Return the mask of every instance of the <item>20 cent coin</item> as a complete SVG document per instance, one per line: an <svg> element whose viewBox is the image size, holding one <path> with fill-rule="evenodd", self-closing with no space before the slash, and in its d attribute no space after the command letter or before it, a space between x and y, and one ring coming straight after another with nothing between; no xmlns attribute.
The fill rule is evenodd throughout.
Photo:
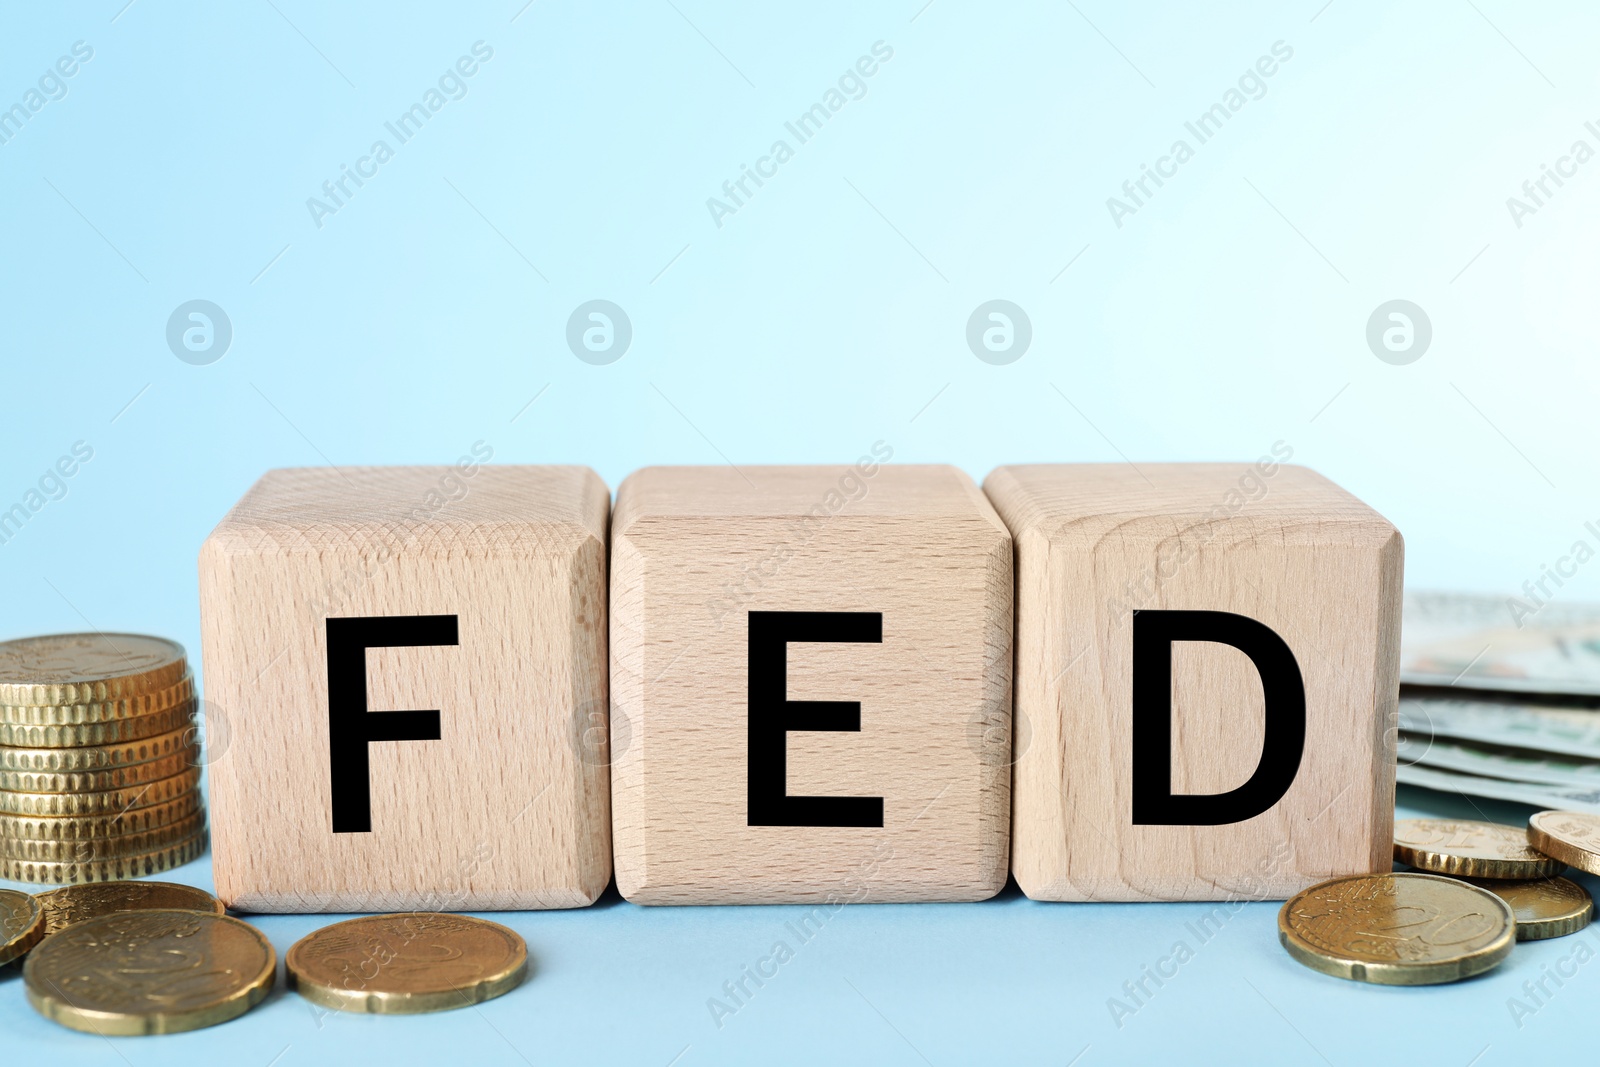
<svg viewBox="0 0 1600 1067"><path fill-rule="evenodd" d="M1305 889L1285 902L1278 919L1280 942L1293 958L1307 967L1336 977L1387 985L1421 985L1454 981L1490 970L1510 953L1515 942L1516 922L1510 905L1493 893L1456 879L1410 872L1337 878Z"/></svg>

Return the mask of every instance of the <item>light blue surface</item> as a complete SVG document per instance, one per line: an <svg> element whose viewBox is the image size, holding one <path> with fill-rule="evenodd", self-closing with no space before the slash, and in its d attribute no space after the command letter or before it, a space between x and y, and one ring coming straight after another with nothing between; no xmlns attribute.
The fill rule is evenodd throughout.
<svg viewBox="0 0 1600 1067"><path fill-rule="evenodd" d="M450 462L481 440L500 462L587 462L612 485L642 464L852 460L881 439L901 462L953 461L979 478L1001 461L1252 460L1278 441L1379 508L1406 533L1410 584L1511 592L1555 562L1600 514L1593 473L1600 160L1586 162L1518 226L1506 204L1600 119L1593 49L1600 13L1579 4L1441 3L1149 4L714 4L701 1L348 7L279 0L210 6L109 2L0 11L0 108L18 101L79 40L94 52L0 147L0 344L5 404L0 511L19 501L80 440L94 453L0 548L1 636L96 627L170 634L197 650L195 551L213 523L263 470L284 464ZM1249 905L1120 1030L1105 1003L1182 936L1202 906L1042 906L1013 897L982 905L849 907L719 1031L704 1002L780 937L788 909L599 909L508 917L529 938L539 973L524 990L478 1010L417 1019L318 1018L291 994L224 1028L166 1039L105 1042L64 1032L31 1014L15 976L0 977L4 1062L435 1062L812 1063L827 1059L942 1063L1191 1060L1346 1063L1410 1060L1426 1040L1442 1062L1487 1064L1588 1048L1596 981L1587 968L1519 1030L1505 1003L1574 939L1522 947L1497 975L1454 988L1372 989L1311 975L1276 948L1272 904ZM1282 40L1293 56L1119 229L1105 203ZM319 229L306 206L480 40L494 53ZM1433 344L1416 363L1394 367L1367 348L1367 318L1393 298L1418 303L1432 320ZM176 359L164 335L174 308L199 298L224 308L234 336L222 360L200 367ZM968 315L994 298L1015 302L1031 319L1032 346L1009 366L980 362L965 340ZM596 367L567 349L567 317L594 298L625 308L634 336L621 360ZM805 145L784 130L880 40L894 52ZM794 154L718 228L705 202L787 136ZM262 918L280 951L323 919ZM1560 597L1600 599L1600 564L1569 580Z"/></svg>
<svg viewBox="0 0 1600 1067"><path fill-rule="evenodd" d="M1013 889L981 905L847 905L804 944L789 929L807 909L798 907L642 908L608 895L582 911L491 914L526 937L535 973L521 989L475 1008L415 1018L331 1014L278 987L268 1002L226 1026L171 1037L102 1039L65 1030L33 1014L15 967L0 969L0 1029L8 1063L55 1062L89 1065L216 1063L253 1067L337 1063L580 1063L676 1064L1003 1063L1110 1064L1166 1062L1360 1065L1378 1063L1519 1063L1534 1055L1584 1055L1592 1028L1596 966L1573 962L1580 940L1599 953L1600 927L1561 939L1519 945L1494 973L1456 985L1405 989L1375 987L1317 975L1289 959L1276 942L1277 902L1245 903L1203 944L1191 928L1215 908L1209 904L1048 904L1029 901ZM782 940L794 957L719 1028L707 1000L733 1003L722 989ZM1530 808L1447 799L1405 789L1402 816L1431 812L1523 823ZM341 917L249 916L283 954L300 937ZM1172 955L1181 940L1194 956L1139 1006L1122 987ZM1577 975L1539 1006L1520 987L1558 966ZM203 860L167 877L210 887ZM1537 1010L1516 1020L1507 1002L1513 996ZM1137 1011L1113 1013L1112 997ZM1594 893L1600 881L1575 874Z"/></svg>

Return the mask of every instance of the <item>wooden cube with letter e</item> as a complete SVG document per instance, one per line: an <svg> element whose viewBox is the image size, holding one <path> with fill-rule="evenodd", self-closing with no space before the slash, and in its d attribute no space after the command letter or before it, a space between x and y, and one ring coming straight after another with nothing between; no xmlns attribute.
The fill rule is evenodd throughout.
<svg viewBox="0 0 1600 1067"><path fill-rule="evenodd" d="M1012 873L1030 898L1050 900L1280 899L1330 876L1390 870L1402 548L1400 534L1374 510L1312 470L1283 464L1293 450L1282 441L1253 464L1043 465L1000 467L984 487L1017 539L1017 732L1030 738L1015 765Z"/></svg>
<svg viewBox="0 0 1600 1067"><path fill-rule="evenodd" d="M200 569L205 700L226 731L214 734L209 775L216 892L231 907L254 911L494 910L584 906L601 894L611 874L606 670L608 489L587 467L486 466L492 448L480 442L454 466L295 469L268 472L229 513L201 548Z"/></svg>
<svg viewBox="0 0 1600 1067"><path fill-rule="evenodd" d="M612 545L613 816L618 888L632 902L666 904L980 900L1004 885L1008 850L1012 585L1011 536L971 478L948 466L886 466L891 449L881 442L852 466L648 468L631 475L619 489Z"/></svg>

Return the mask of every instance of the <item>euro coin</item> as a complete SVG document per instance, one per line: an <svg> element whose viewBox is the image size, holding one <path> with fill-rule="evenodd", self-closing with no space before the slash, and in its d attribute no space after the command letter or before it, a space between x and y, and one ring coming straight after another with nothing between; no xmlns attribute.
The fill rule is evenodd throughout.
<svg viewBox="0 0 1600 1067"><path fill-rule="evenodd" d="M1422 985L1455 981L1492 969L1513 950L1517 925L1510 905L1492 892L1453 878L1410 872L1337 878L1305 889L1285 902L1278 919L1280 943L1295 960L1312 969L1335 977L1386 985Z"/></svg>
<svg viewBox="0 0 1600 1067"><path fill-rule="evenodd" d="M27 816L67 816L72 817L117 815L136 809L154 806L173 801L197 788L200 775L200 767L192 767L172 777L122 789L88 793L0 792L0 814Z"/></svg>
<svg viewBox="0 0 1600 1067"><path fill-rule="evenodd" d="M80 841L144 832L164 827L196 813L201 807L201 793L196 789L192 789L169 801L105 815L75 816L28 816L0 814L0 852L5 848L4 839Z"/></svg>
<svg viewBox="0 0 1600 1067"><path fill-rule="evenodd" d="M0 722L0 745L21 748L56 748L111 745L142 740L189 727L194 717L195 701L191 699L173 707L142 716L81 723L29 724Z"/></svg>
<svg viewBox="0 0 1600 1067"><path fill-rule="evenodd" d="M142 763L114 766L92 770L50 771L0 769L0 791L66 793L99 792L133 787L173 776L198 764L198 746L191 746Z"/></svg>
<svg viewBox="0 0 1600 1067"><path fill-rule="evenodd" d="M225 914L223 905L210 893L192 886L156 881L114 881L67 886L37 894L34 898L43 912L44 932L48 936L81 922L115 913L148 910L185 910L217 915Z"/></svg>
<svg viewBox="0 0 1600 1067"><path fill-rule="evenodd" d="M119 858L153 852L192 838L204 828L204 813L196 812L183 820L147 831L83 840L0 838L0 860L24 861L73 862L83 865L99 862L111 862Z"/></svg>
<svg viewBox="0 0 1600 1067"><path fill-rule="evenodd" d="M1471 883L1497 895L1511 906L1517 922L1516 936L1519 941L1543 940L1574 933L1589 925L1593 914L1593 901L1588 891L1575 882L1563 877L1526 881L1471 879Z"/></svg>
<svg viewBox="0 0 1600 1067"><path fill-rule="evenodd" d="M76 860L53 861L12 859L0 855L0 879L36 884L58 884L112 881L146 876L164 872L194 860L204 853L207 841L207 834L203 830L191 837L153 851L80 861Z"/></svg>
<svg viewBox="0 0 1600 1067"><path fill-rule="evenodd" d="M0 747L0 772L37 772L64 773L102 770L147 763L176 753L193 751L197 743L200 732L192 725L185 726L151 737L106 745L70 747Z"/></svg>
<svg viewBox="0 0 1600 1067"><path fill-rule="evenodd" d="M1397 820L1394 827L1394 855L1397 860L1423 871L1473 878L1526 879L1544 878L1559 874L1565 866L1562 862L1530 846L1527 833L1522 828L1470 820L1434 819Z"/></svg>
<svg viewBox="0 0 1600 1067"><path fill-rule="evenodd" d="M36 898L26 893L12 890L0 889L0 966L22 957L44 937L47 931L43 909Z"/></svg>
<svg viewBox="0 0 1600 1067"><path fill-rule="evenodd" d="M77 923L49 937L29 956L23 971L29 1003L44 1016L71 1029L102 1036L131 1036L182 1032L214 1025L239 1016L264 999L273 984L276 966L275 950L261 932L238 919L186 910L121 911Z"/></svg>
<svg viewBox="0 0 1600 1067"><path fill-rule="evenodd" d="M114 700L62 705L14 705L0 704L0 722L18 725L79 724L134 718L167 710L190 701L194 696L193 676L185 675L172 686Z"/></svg>
<svg viewBox="0 0 1600 1067"><path fill-rule="evenodd" d="M333 924L300 939L285 956L289 986L314 1003L338 1010L384 1014L413 1014L463 1007L489 1000L512 990L525 979L529 966L524 938L500 924L467 916L415 912L364 917Z"/></svg>
<svg viewBox="0 0 1600 1067"><path fill-rule="evenodd" d="M1543 811L1531 815L1526 835L1532 846L1573 867L1591 874L1600 873L1600 815L1557 811Z"/></svg>
<svg viewBox="0 0 1600 1067"><path fill-rule="evenodd" d="M116 701L172 687L188 672L183 647L166 639L142 635L92 633L30 637L0 643L0 705L29 706L61 706Z"/></svg>

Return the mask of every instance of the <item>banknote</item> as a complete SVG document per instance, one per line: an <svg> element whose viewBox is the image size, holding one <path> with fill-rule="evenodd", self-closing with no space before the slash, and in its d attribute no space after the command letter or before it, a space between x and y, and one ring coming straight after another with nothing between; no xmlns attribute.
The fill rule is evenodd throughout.
<svg viewBox="0 0 1600 1067"><path fill-rule="evenodd" d="M1417 786L1445 793L1517 802L1545 809L1600 813L1600 789L1589 789L1523 782L1466 774L1415 764L1402 764L1397 767L1397 780L1403 784Z"/></svg>
<svg viewBox="0 0 1600 1067"><path fill-rule="evenodd" d="M1407 684L1521 692L1600 696L1600 604L1546 600L1535 593L1504 597L1451 593L1413 592L1404 597L1400 681Z"/></svg>
<svg viewBox="0 0 1600 1067"><path fill-rule="evenodd" d="M1401 734L1398 741L1397 758L1400 765L1416 765L1460 773L1533 784L1592 790L1600 790L1600 761L1493 745L1465 744L1443 738Z"/></svg>
<svg viewBox="0 0 1600 1067"><path fill-rule="evenodd" d="M1398 710L1398 725L1401 732L1420 737L1444 737L1469 742L1504 746L1572 757L1600 759L1600 711L1576 708L1544 706L1521 700L1512 701L1451 697L1401 695Z"/></svg>

